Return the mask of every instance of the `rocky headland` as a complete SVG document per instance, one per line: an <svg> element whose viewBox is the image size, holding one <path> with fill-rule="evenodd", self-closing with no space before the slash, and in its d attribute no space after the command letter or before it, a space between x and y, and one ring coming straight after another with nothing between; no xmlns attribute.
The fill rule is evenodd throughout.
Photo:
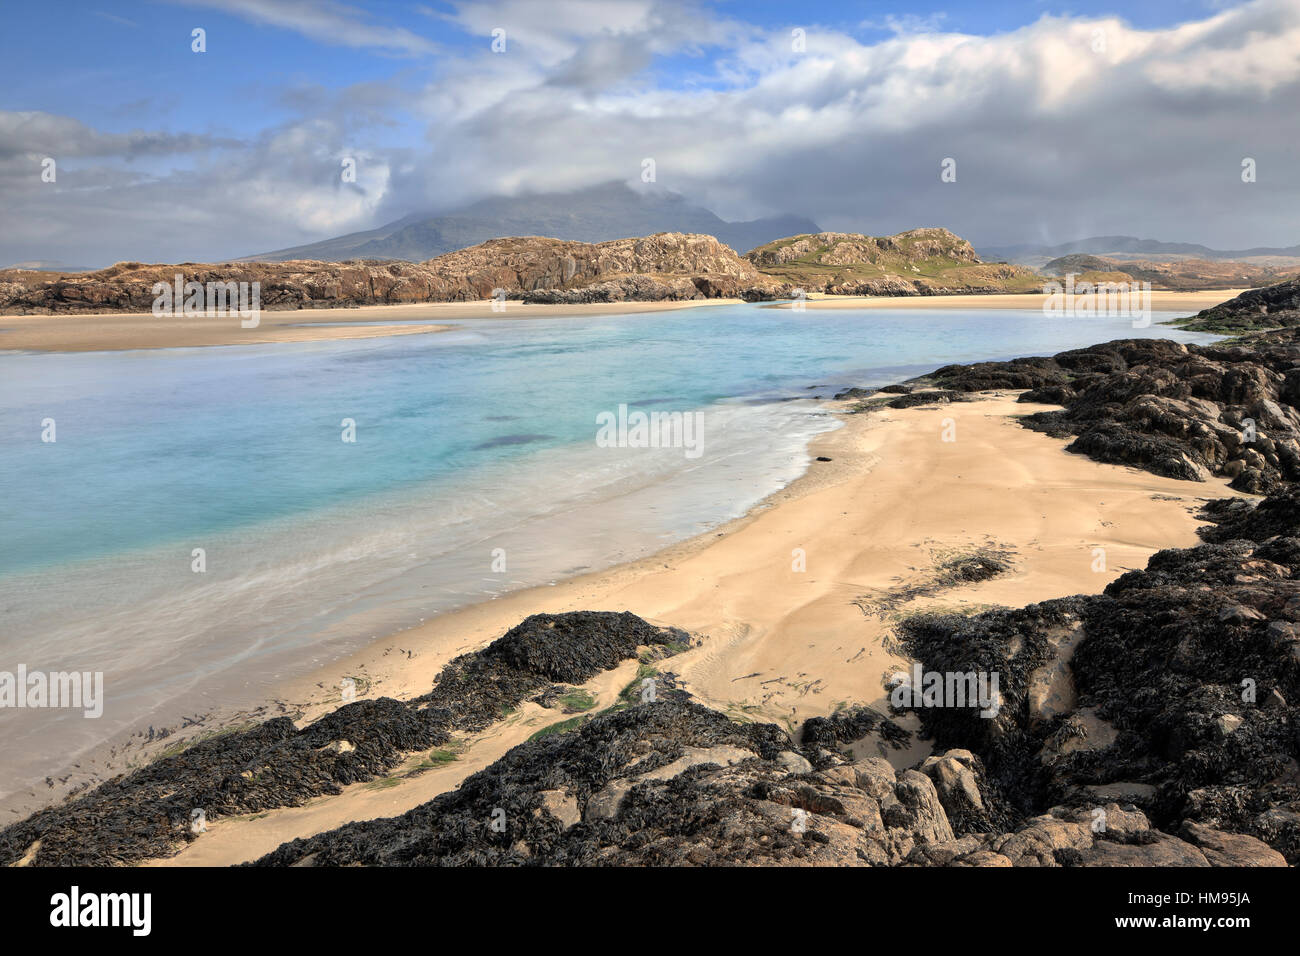
<svg viewBox="0 0 1300 956"><path fill-rule="evenodd" d="M496 296L538 304L564 304L679 301L724 298L765 301L791 297L797 290L851 295L919 295L952 292L1040 292L1042 279L1023 267L981 263L968 242L942 229L922 229L883 238L827 233L794 237L759 248L744 258L711 235L671 233L593 243L536 237L498 238L418 263L392 260L183 263L173 265L124 262L95 272L65 273L17 269L0 270L0 313L19 314L150 312L156 283L174 284L177 273L188 283L259 283L261 308L269 310L488 300Z"/></svg>
<svg viewBox="0 0 1300 956"><path fill-rule="evenodd" d="M259 283L262 309L326 308L428 302L464 302L490 299L497 295L533 302L604 302L686 300L722 297L772 298L779 286L712 236L662 232L648 237L589 243L532 237L497 239L420 263L373 260L340 262L306 261L160 265L126 262L91 273L55 273L18 270L0 271L0 313L149 312L155 299L154 283L173 284L178 272L189 283Z"/></svg>
<svg viewBox="0 0 1300 956"><path fill-rule="evenodd" d="M1214 475L1230 478L1232 487L1250 493L1265 493L1300 478L1300 332L1290 329L1255 336L1248 344L1184 345L1166 340L1121 340L1041 358L946 367L904 386L912 393L890 400L893 407L960 399L967 394L992 389L1022 390L1021 401L1063 405L1063 410L1037 413L1022 419L1027 427L1074 440L1067 449L1104 462L1131 465L1165 476L1195 481Z"/></svg>
<svg viewBox="0 0 1300 956"><path fill-rule="evenodd" d="M1300 325L1300 279L1293 279L1272 285L1247 291L1228 301L1200 312L1196 315L1177 323L1179 327L1191 330L1231 334L1290 327Z"/></svg>

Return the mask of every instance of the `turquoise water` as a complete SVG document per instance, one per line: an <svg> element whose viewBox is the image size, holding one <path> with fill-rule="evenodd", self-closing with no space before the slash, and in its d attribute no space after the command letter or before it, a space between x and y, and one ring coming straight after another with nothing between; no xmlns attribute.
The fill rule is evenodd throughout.
<svg viewBox="0 0 1300 956"><path fill-rule="evenodd" d="M1035 311L846 310L805 312L740 305L604 318L464 320L450 333L326 343L69 354L0 354L0 668L103 670L108 693L104 718L89 722L53 712L0 712L6 744L0 779L19 786L117 732L159 720L183 704L187 714L255 698L275 682L440 611L639 556L735 517L803 471L807 438L836 424L814 401L848 385L880 385L952 363L1053 352L1121 337L1211 338L1112 319L1052 320ZM680 449L598 448L595 417L624 404L639 411L701 411L704 453L691 459ZM57 442L40 441L44 419L55 420ZM206 551L206 571L191 570L195 547ZM343 419L355 421L356 442L342 441Z"/></svg>
<svg viewBox="0 0 1300 956"><path fill-rule="evenodd" d="M429 482L464 483L485 465L592 438L595 413L622 403L648 410L694 410L725 399L766 399L803 395L809 383L875 384L950 362L1056 351L1115 335L1136 335L1126 322L1090 320L1066 327L1025 312L818 312L810 319L785 310L738 306L592 321L571 319L464 323L467 331L441 335L296 346L6 356L1 360L0 431L4 444L1 574L207 534ZM56 419L57 443L35 442L45 417ZM340 441L343 418L357 421L357 443Z"/></svg>

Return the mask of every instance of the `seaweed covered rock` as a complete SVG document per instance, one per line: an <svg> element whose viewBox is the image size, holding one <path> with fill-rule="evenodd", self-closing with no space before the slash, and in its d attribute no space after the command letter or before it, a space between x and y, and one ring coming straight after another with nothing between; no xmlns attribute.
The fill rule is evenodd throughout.
<svg viewBox="0 0 1300 956"><path fill-rule="evenodd" d="M1064 410L1034 413L1022 419L1024 426L1073 441L1067 449L1107 463L1131 465L1168 477L1197 481L1216 475L1231 479L1232 488L1263 495L1300 477L1300 329L1290 328L1255 335L1247 345L1188 345L1160 339L1119 340L1052 356L949 366L909 383L927 390L889 404L892 408L923 404L922 394L935 396L931 401L956 401L963 393L1011 389L1022 390L1021 401L1063 405Z"/></svg>
<svg viewBox="0 0 1300 956"><path fill-rule="evenodd" d="M1300 737L1296 701L1300 700L1300 513L1295 491L1285 490L1257 505L1237 499L1212 504L1205 513L1223 523L1202 533L1212 543L1158 552L1143 570L1128 572L1109 585L1103 595L1073 597L1016 610L991 611L970 618L935 616L905 620L898 635L906 651L931 671L997 673L1002 704L995 717L989 718L973 706L914 707L925 733L941 747L970 749L986 769L988 791L1028 818L1056 805L1082 810L1111 800L1142 807L1154 825L1171 835L1194 825L1259 839L1294 863L1300 858ZM1035 688L1057 684L1056 709L1044 709Z"/></svg>
<svg viewBox="0 0 1300 956"><path fill-rule="evenodd" d="M337 794L347 784L371 780L392 770L407 754L444 744L454 731L477 731L500 719L503 712L558 681L579 683L632 657L645 645L672 652L690 643L683 631L656 627L625 611L533 615L482 650L462 655L447 664L430 693L407 703L385 698L348 703L301 730L287 716L272 719L247 730L221 735L107 782L85 795L43 810L0 831L0 863L15 863L36 848L32 860L36 865L112 865L171 855L181 843L196 838L191 828L193 810L201 809L206 819L296 805L323 794Z"/></svg>
<svg viewBox="0 0 1300 956"><path fill-rule="evenodd" d="M522 744L451 792L397 818L350 824L335 831L288 843L258 862L264 865L772 865L889 865L901 863L917 847L956 839L930 777L912 770L897 772L883 759L841 760L821 770L812 770L783 729L769 724L739 724L676 693L651 703L599 716L578 730ZM553 811L555 803L574 808L567 820Z"/></svg>
<svg viewBox="0 0 1300 956"><path fill-rule="evenodd" d="M942 404L970 400L967 396L958 391L942 389L911 392L886 402L884 406L894 409L903 409L927 405Z"/></svg>
<svg viewBox="0 0 1300 956"><path fill-rule="evenodd" d="M256 862L260 865L610 865L1055 866L1154 865L1189 866L1286 865L1283 857L1259 839L1192 822L1178 836L1154 829L1142 811L1113 801L1084 808L1056 807L1003 828L992 826L989 804L998 799L984 784L977 756L957 749L932 756L917 770L893 768L885 759L834 753L816 770L800 755L783 729L768 724L740 724L675 692L653 703L600 715L580 729L524 743L450 792L398 817L349 824L336 830L288 843Z"/></svg>
<svg viewBox="0 0 1300 956"><path fill-rule="evenodd" d="M869 707L854 704L825 717L810 717L803 725L801 735L803 746L814 752L833 751L845 744L849 744L875 735L897 747L905 746L912 736L887 716Z"/></svg>
<svg viewBox="0 0 1300 956"><path fill-rule="evenodd" d="M1300 279L1294 278L1283 282L1247 291L1226 302L1200 312L1195 316L1180 323L1184 328L1217 332L1224 332L1274 328L1300 325Z"/></svg>
<svg viewBox="0 0 1300 956"><path fill-rule="evenodd" d="M411 705L441 715L446 724L468 731L480 730L500 719L503 712L556 682L578 684L635 656L639 646L658 646L680 651L690 644L689 635L678 629L657 627L628 612L587 612L532 615L481 651L464 654L450 661L440 673L432 691L413 701Z"/></svg>
<svg viewBox="0 0 1300 956"><path fill-rule="evenodd" d="M952 365L943 367L923 378L942 388L965 392L997 390L1024 390L1068 383L1068 374L1052 358L1030 357L1001 362L982 362L965 365Z"/></svg>

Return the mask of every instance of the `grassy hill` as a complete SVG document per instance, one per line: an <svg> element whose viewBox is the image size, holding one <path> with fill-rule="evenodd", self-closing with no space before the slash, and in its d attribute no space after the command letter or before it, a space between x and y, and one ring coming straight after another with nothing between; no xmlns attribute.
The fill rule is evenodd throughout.
<svg viewBox="0 0 1300 956"><path fill-rule="evenodd" d="M1300 265L1263 265L1240 261L1215 261L1189 258L1166 261L1148 260L1126 260L1083 254L1072 254L1049 261L1041 267L1044 273L1059 276L1074 273L1077 282L1149 282L1153 289L1180 291L1187 290L1247 288L1267 286L1296 276L1300 271Z"/></svg>
<svg viewBox="0 0 1300 956"><path fill-rule="evenodd" d="M979 258L969 242L943 228L920 228L885 237L829 232L791 236L756 248L746 256L763 274L811 292L834 294L899 295L957 292L1041 292L1043 278L1025 267L1001 263L986 263Z"/></svg>

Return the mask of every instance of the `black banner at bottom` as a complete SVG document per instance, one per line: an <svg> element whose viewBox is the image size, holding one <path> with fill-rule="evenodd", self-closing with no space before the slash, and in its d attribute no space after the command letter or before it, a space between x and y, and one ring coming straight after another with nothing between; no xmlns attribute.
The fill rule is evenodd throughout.
<svg viewBox="0 0 1300 956"><path fill-rule="evenodd" d="M623 936L689 915L691 941L716 932L729 936L750 925L759 930L782 925L801 933L837 926L883 929L895 942L933 932L982 935L1041 930L1072 942L1132 937L1185 939L1191 933L1228 942L1259 930L1276 934L1290 926L1295 885L1289 870L1205 869L735 869L731 870L595 869L149 869L8 869L0 871L0 909L9 942L76 935L82 944L96 938L125 944L275 941L337 945L408 925L500 942L505 933L530 941L530 936L580 933L584 938L605 925Z"/></svg>

